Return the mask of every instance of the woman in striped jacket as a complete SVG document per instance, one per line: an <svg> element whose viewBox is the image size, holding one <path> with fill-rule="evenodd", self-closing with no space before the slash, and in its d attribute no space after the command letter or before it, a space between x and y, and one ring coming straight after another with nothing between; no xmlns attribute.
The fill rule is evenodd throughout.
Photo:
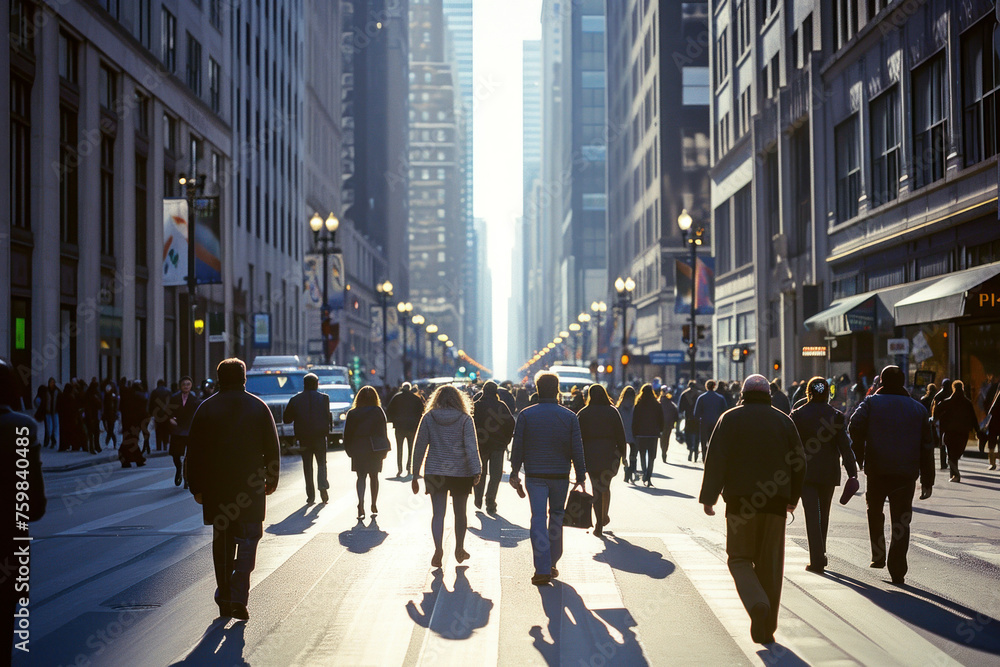
<svg viewBox="0 0 1000 667"><path fill-rule="evenodd" d="M448 494L452 495L453 511L455 516L456 560L460 563L470 557L463 547L467 524L467 502L474 485L478 483L482 469L470 399L453 386L445 385L437 389L429 400L415 437L412 470L412 489L414 494L419 493L419 477L423 468L426 492L431 496L433 513L431 527L435 550L431 565L436 568L442 566L444 521Z"/></svg>

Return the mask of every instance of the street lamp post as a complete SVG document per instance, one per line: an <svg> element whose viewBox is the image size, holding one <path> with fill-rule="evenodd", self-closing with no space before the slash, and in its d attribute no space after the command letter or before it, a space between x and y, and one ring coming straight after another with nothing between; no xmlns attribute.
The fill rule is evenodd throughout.
<svg viewBox="0 0 1000 667"><path fill-rule="evenodd" d="M308 224L314 235L314 242L321 251L323 258L323 289L322 293L323 303L321 309L321 336L323 343L324 364L329 365L331 360L331 353L330 344L332 337L328 291L329 274L328 263L329 254L338 252L335 243L335 235L339 225L338 219L331 211L325 221L315 212ZM324 227L327 233L323 234Z"/></svg>
<svg viewBox="0 0 1000 667"><path fill-rule="evenodd" d="M413 373L413 378L419 378L425 348L419 334L421 331L425 322L425 318L421 315L417 314L411 320L416 328L415 343L419 343L419 352L416 356L416 366Z"/></svg>
<svg viewBox="0 0 1000 667"><path fill-rule="evenodd" d="M571 322L568 328L573 337L573 361L575 365L577 359L579 348L581 325L577 322Z"/></svg>
<svg viewBox="0 0 1000 667"><path fill-rule="evenodd" d="M688 352L690 359L690 366L691 380L695 380L696 375L697 329L696 321L697 299L697 247L703 243L704 228L700 227L692 230L693 219L687 211L683 209L677 220L678 226L681 231L684 242L690 247L690 255L692 272L691 277L690 337L688 348Z"/></svg>
<svg viewBox="0 0 1000 667"><path fill-rule="evenodd" d="M376 285L377 296L382 310L383 320L382 344L383 362L383 386L388 387L387 345L388 343L387 320L388 305L393 295L393 285L388 279L382 283Z"/></svg>
<svg viewBox="0 0 1000 667"><path fill-rule="evenodd" d="M196 246L195 235L196 223L195 198L203 192L206 179L206 175L200 175L189 177L181 173L178 180L179 185L183 188L188 207L187 222L188 231L187 256L188 325L187 330L188 347L187 374L192 378L196 377L195 367L196 363L196 337L193 324L195 318L197 277L196 272Z"/></svg>
<svg viewBox="0 0 1000 667"><path fill-rule="evenodd" d="M607 304L603 301L593 301L590 307L596 319L595 350L595 357L600 364L600 338L601 328L603 324L603 317L607 310Z"/></svg>
<svg viewBox="0 0 1000 667"><path fill-rule="evenodd" d="M447 334L441 333L437 336L437 340L442 343L441 371L442 375L445 371L446 365L446 359L447 343L449 342L449 338Z"/></svg>
<svg viewBox="0 0 1000 667"><path fill-rule="evenodd" d="M430 324L425 328L430 340L430 377L436 377L436 360L435 345L436 335L439 330L438 326L434 324Z"/></svg>
<svg viewBox="0 0 1000 667"><path fill-rule="evenodd" d="M402 354L404 380L409 377L408 370L407 337L407 327L410 315L413 309L412 303L408 302L401 302L397 304L397 310L399 313L402 326L403 340L403 356Z"/></svg>
<svg viewBox="0 0 1000 667"><path fill-rule="evenodd" d="M635 281L630 277L624 278L618 277L614 284L618 296L617 299L616 308L620 311L622 319L622 355L625 355L628 348L627 327L627 316L632 300L632 294L636 286ZM622 367L622 384L624 385L627 381L626 371L627 371L625 364L620 364Z"/></svg>
<svg viewBox="0 0 1000 667"><path fill-rule="evenodd" d="M579 323L582 340L581 349L581 361L585 361L589 353L589 324L591 320L591 316L585 312L581 312L578 316L578 323Z"/></svg>

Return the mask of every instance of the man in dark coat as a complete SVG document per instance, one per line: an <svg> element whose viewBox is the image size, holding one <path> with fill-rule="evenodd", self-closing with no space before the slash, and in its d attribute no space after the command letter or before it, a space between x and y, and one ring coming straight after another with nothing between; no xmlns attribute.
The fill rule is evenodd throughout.
<svg viewBox="0 0 1000 667"><path fill-rule="evenodd" d="M670 437L673 430L679 421L679 412L671 397L668 387L662 385L659 399L663 415L663 428L660 439L661 447L662 461L666 463Z"/></svg>
<svg viewBox="0 0 1000 667"><path fill-rule="evenodd" d="M500 399L497 384L489 380L484 386L481 398L474 403L473 416L483 469L479 482L475 487L474 503L477 508L482 508L485 493L486 509L488 514L493 515L497 512L496 500L503 473L504 453L513 436L515 420L506 404ZM487 486L487 469L489 473L489 482Z"/></svg>
<svg viewBox="0 0 1000 667"><path fill-rule="evenodd" d="M696 401L700 394L695 381L691 380L684 391L680 395L678 407L680 413L684 420L684 439L689 452L688 457L689 461L697 457L699 434L699 423L694 413Z"/></svg>
<svg viewBox="0 0 1000 667"><path fill-rule="evenodd" d="M140 384L136 381L125 387L121 400L120 408L122 417L122 445L119 451L119 459L123 468L130 468L134 461L139 468L145 465L145 459L140 451L139 438L142 428L142 423L146 416L146 405L148 400Z"/></svg>
<svg viewBox="0 0 1000 667"><path fill-rule="evenodd" d="M409 471L412 458L412 450L415 434L424 410L424 403L414 392L410 383L404 381L399 391L390 400L386 408L387 421L393 424L393 430L395 435L397 458L397 477L403 477L404 470ZM405 440L406 446L406 464L404 468L403 455L403 445Z"/></svg>
<svg viewBox="0 0 1000 667"><path fill-rule="evenodd" d="M782 411L787 415L791 413L791 404L788 397L781 389L781 383L780 379L776 378L770 383L770 390L772 406Z"/></svg>
<svg viewBox="0 0 1000 667"><path fill-rule="evenodd" d="M157 387L151 392L146 410L152 417L155 430L156 444L157 451L162 451L168 448L170 435L169 416L171 393L167 387L165 379L160 378L157 383Z"/></svg>
<svg viewBox="0 0 1000 667"><path fill-rule="evenodd" d="M173 459L175 466L175 485L179 486L184 480L184 488L188 488L188 484L184 477L182 458L185 454L188 441L188 435L192 419L201 402L192 391L193 381L189 376L183 376L180 382L180 391L172 395L170 405L170 418L169 422L172 428L169 452Z"/></svg>
<svg viewBox="0 0 1000 667"><path fill-rule="evenodd" d="M6 626L0 636L0 655L10 658L14 646L15 616L19 602L31 602L28 592L16 588L18 581L16 574L22 558L30 558L31 544L30 540L16 539L29 537L29 532L23 521L35 522L45 514L46 501L40 456L41 446L38 441L38 423L28 415L21 413L23 390L21 381L14 369L6 360L0 358L0 442L7 451L4 462L5 494L10 529L4 530L3 560L0 564L0 589L3 595L2 606L3 613L12 613L5 622ZM18 630L18 641L28 644L29 630ZM28 618L28 605L24 604L24 618Z"/></svg>
<svg viewBox="0 0 1000 667"><path fill-rule="evenodd" d="M280 461L278 434L270 410L261 400L245 391L245 365L240 359L226 359L218 365L219 391L201 404L191 421L187 444L189 449L187 464L190 489L196 501L203 506L204 524L213 526L213 556L217 586L215 597L221 615L246 620L249 585L266 510L266 496L274 492L278 484Z"/></svg>
<svg viewBox="0 0 1000 667"><path fill-rule="evenodd" d="M803 445L807 461L806 475L802 493L802 499L811 561L805 569L822 574L827 563L826 547L831 503L835 487L840 485L841 479L840 466L842 461L849 477L856 478L858 473L855 457L848 437L845 416L829 404L829 384L824 378L816 376L805 383L807 402L801 407L794 410L790 415L796 427Z"/></svg>
<svg viewBox="0 0 1000 667"><path fill-rule="evenodd" d="M695 403L694 415L699 425L699 437L701 445L702 461L706 458L707 448L713 431L719 419L725 411L729 409L728 402L721 394L716 391L716 381L708 380L705 384L706 391L698 397ZM697 460L697 453L694 458Z"/></svg>
<svg viewBox="0 0 1000 667"><path fill-rule="evenodd" d="M326 438L332 425L329 395L318 391L318 376L312 373L304 375L303 383L304 389L290 399L283 413L284 424L294 424L294 433L299 442L307 496L307 504L312 504L315 499L315 489L313 479L313 459L316 458L317 483L322 501L326 503L329 499L328 493L329 485L327 476L326 445Z"/></svg>
<svg viewBox="0 0 1000 667"><path fill-rule="evenodd" d="M783 576L786 513L794 510L801 494L806 466L802 445L793 422L770 404L769 384L765 376L753 374L744 381L741 405L724 413L712 435L699 500L708 516L715 515L714 506L721 492L726 504L728 564L740 597L751 618L751 636L754 642L764 644L774 642Z"/></svg>
<svg viewBox="0 0 1000 667"><path fill-rule="evenodd" d="M897 366L887 366L881 375L882 386L859 405L850 419L849 430L857 462L867 477L866 501L872 554L871 568L887 568L894 584L902 585L907 571L906 553L908 549L913 497L918 476L921 484L921 500L930 497L935 477L933 443L926 409L905 391L903 373ZM884 503L889 501L891 524L891 539L887 555L884 530Z"/></svg>

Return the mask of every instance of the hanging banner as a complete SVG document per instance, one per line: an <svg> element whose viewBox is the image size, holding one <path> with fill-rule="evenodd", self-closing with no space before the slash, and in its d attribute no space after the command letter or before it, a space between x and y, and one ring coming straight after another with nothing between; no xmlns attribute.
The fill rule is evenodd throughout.
<svg viewBox="0 0 1000 667"><path fill-rule="evenodd" d="M271 345L271 322L269 313L253 313L253 347L258 349L263 348L269 348Z"/></svg>
<svg viewBox="0 0 1000 667"><path fill-rule="evenodd" d="M188 207L185 199L163 199L163 231L162 270L163 285L167 287L172 286L182 286L186 284L187 268L188 231L187 212Z"/></svg>
<svg viewBox="0 0 1000 667"><path fill-rule="evenodd" d="M318 310L322 308L323 281L322 271L323 261L322 254L308 254L304 256L303 271L303 289L306 307ZM328 255L328 280L327 289L330 310L339 310L344 308L344 293L345 287L343 265L343 255L338 253Z"/></svg>
<svg viewBox="0 0 1000 667"><path fill-rule="evenodd" d="M690 314L692 299L692 283L695 289L695 315L711 315L715 313L714 302L714 258L708 257L697 257L696 279L692 280L692 268L689 262L680 258L675 259L676 274L675 279L675 314Z"/></svg>
<svg viewBox="0 0 1000 667"><path fill-rule="evenodd" d="M196 216L195 233L196 245L195 250L196 266L195 273L198 284L222 284L221 233L220 206L218 197L204 197L195 199L195 212Z"/></svg>

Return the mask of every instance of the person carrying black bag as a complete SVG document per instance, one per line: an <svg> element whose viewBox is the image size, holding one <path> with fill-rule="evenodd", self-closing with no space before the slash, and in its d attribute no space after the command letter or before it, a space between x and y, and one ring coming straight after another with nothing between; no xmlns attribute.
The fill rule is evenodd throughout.
<svg viewBox="0 0 1000 667"><path fill-rule="evenodd" d="M504 453L513 436L515 420L506 404L499 398L498 385L490 380L484 385L481 398L473 404L473 417L475 424L480 455L483 470L478 483L475 487L474 505L481 510L485 496L487 514L493 515L497 513L496 499L503 473ZM489 481L487 485L487 469L489 473Z"/></svg>
<svg viewBox="0 0 1000 667"><path fill-rule="evenodd" d="M345 451L351 459L352 469L357 475L358 519L363 520L365 516L364 503L366 488L366 481L370 481L371 491L371 511L373 518L378 514L377 503L379 487L379 474L389 450L388 444L387 423L377 391L372 386L365 386L360 389L347 416L343 439Z"/></svg>
<svg viewBox="0 0 1000 667"><path fill-rule="evenodd" d="M602 537L604 526L609 523L610 485L617 472L620 461L626 456L626 444L624 428L618 410L613 406L605 388L601 385L595 383L589 387L587 404L578 414L584 453L585 466L590 479L594 498L594 513L597 521L593 531L594 536Z"/></svg>

